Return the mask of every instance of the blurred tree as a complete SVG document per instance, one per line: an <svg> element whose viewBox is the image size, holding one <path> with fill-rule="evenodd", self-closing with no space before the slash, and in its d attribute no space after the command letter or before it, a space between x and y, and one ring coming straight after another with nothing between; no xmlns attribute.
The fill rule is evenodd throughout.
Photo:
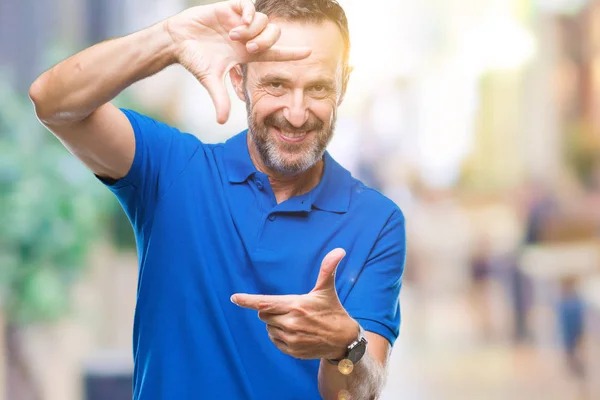
<svg viewBox="0 0 600 400"><path fill-rule="evenodd" d="M106 231L100 225L116 202L112 197L78 161L37 121L29 99L23 93L17 93L8 86L9 80L0 78L0 300L5 318L9 399L39 399L20 343L22 329L30 324L54 321L69 311L69 290L86 266L85 256L91 244Z"/></svg>

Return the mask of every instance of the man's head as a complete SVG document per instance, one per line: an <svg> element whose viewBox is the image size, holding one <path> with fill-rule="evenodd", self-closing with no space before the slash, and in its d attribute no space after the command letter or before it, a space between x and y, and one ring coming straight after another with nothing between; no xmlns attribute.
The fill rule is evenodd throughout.
<svg viewBox="0 0 600 400"><path fill-rule="evenodd" d="M238 96L246 102L251 139L265 166L282 174L293 175L304 172L320 160L334 133L337 108L343 99L350 71L348 63L350 45L347 22L344 11L335 0L257 0L255 4L256 11L266 14L270 20L280 26L282 33L277 45L288 46L308 46L313 50L309 57L300 61L251 63L232 70L231 77Z"/></svg>

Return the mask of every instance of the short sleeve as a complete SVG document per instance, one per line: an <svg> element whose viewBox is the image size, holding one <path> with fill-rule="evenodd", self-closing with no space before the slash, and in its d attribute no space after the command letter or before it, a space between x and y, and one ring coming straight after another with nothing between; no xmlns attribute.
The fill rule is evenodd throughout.
<svg viewBox="0 0 600 400"><path fill-rule="evenodd" d="M118 180L112 180L100 179L116 196L135 228L139 228L153 212L155 206L160 197L169 190L179 175L183 172L193 156L202 144L195 136L186 133L182 133L177 129L131 110L121 109L131 123L135 137L135 156L131 167L126 176Z"/></svg>
<svg viewBox="0 0 600 400"><path fill-rule="evenodd" d="M400 318L400 308L399 295L402 283L406 254L405 223L404 217L400 210L396 209L390 217L381 232L357 280L344 302L344 306L350 316L357 320L365 330L376 333L386 338L393 345L399 334Z"/></svg>

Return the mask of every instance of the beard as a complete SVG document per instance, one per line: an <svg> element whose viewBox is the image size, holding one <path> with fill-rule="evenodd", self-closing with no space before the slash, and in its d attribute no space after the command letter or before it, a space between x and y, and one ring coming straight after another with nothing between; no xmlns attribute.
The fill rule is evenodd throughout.
<svg viewBox="0 0 600 400"><path fill-rule="evenodd" d="M329 129L325 128L325 124L312 114L307 122L300 127L295 127L288 122L281 110L267 116L262 123L258 122L250 104L248 95L246 91L246 103L249 134L262 161L265 166L284 175L296 175L306 171L316 164L323 157L324 153L334 134L336 118L335 109ZM270 127L292 133L311 132L301 143L286 143L278 139L268 132Z"/></svg>

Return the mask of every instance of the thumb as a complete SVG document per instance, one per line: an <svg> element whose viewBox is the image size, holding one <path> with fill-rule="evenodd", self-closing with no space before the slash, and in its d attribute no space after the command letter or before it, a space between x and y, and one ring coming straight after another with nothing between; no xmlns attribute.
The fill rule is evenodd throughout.
<svg viewBox="0 0 600 400"><path fill-rule="evenodd" d="M228 120L230 109L230 99L224 81L224 76L220 77L210 74L200 80L201 84L207 89L215 107L217 116L217 121L219 124L223 124Z"/></svg>
<svg viewBox="0 0 600 400"><path fill-rule="evenodd" d="M203 50L197 42L187 41L180 52L179 58L179 62L183 67L194 75L198 80L208 91L216 110L218 123L223 124L227 121L230 110L230 99L225 84L225 76L228 70L227 65L223 64L212 66L204 60L199 57Z"/></svg>
<svg viewBox="0 0 600 400"><path fill-rule="evenodd" d="M333 289L335 288L335 275L337 267L346 254L345 250L340 248L336 248L327 254L323 260L321 266L318 278L315 286L313 292L318 290Z"/></svg>

